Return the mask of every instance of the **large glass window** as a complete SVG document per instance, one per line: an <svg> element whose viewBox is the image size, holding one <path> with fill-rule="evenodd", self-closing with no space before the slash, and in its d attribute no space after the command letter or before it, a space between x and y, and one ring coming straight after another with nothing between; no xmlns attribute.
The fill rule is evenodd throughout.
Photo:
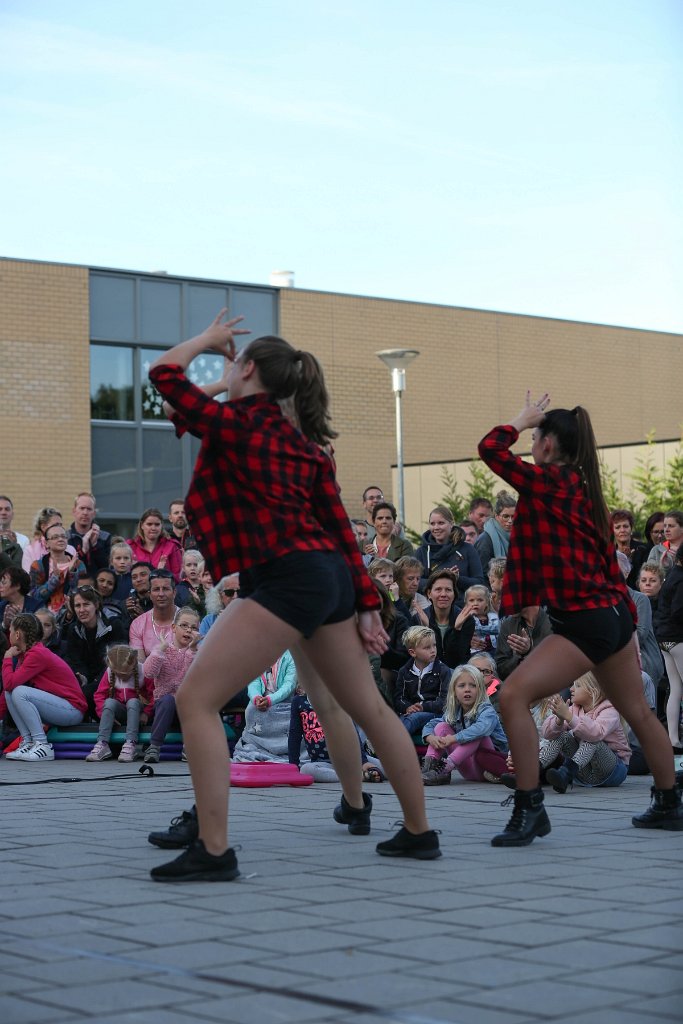
<svg viewBox="0 0 683 1024"><path fill-rule="evenodd" d="M91 419L127 421L134 420L133 360L133 349L126 347L118 347L92 344L90 350L90 381Z"/></svg>
<svg viewBox="0 0 683 1024"><path fill-rule="evenodd" d="M239 339L240 348L251 338L277 332L277 291L213 281L199 281L94 270L90 276L92 462L93 482L101 522L116 523L121 532L130 533L143 508L152 504L165 510L172 499L186 493L199 446L199 441L188 433L179 441L163 413L161 397L149 381L149 369L161 350L198 333L226 306L232 316L243 315L252 334ZM221 357L207 353L196 358L188 369L189 378L200 387L221 378L225 364Z"/></svg>

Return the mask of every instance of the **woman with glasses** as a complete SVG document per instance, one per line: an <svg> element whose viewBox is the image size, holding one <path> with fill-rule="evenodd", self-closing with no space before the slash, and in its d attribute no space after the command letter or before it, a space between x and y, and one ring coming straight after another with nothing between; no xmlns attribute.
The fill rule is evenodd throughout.
<svg viewBox="0 0 683 1024"><path fill-rule="evenodd" d="M495 558L507 558L517 501L511 494L503 490L496 495L494 506L494 515L486 520L482 532L475 542L475 547L480 557L482 566L488 567L491 560Z"/></svg>
<svg viewBox="0 0 683 1024"><path fill-rule="evenodd" d="M199 632L201 636L205 636L220 614L228 608L239 595L239 573L235 573L223 577L217 585L209 590L206 597L206 605L207 613L200 623Z"/></svg>
<svg viewBox="0 0 683 1024"><path fill-rule="evenodd" d="M117 643L128 643L128 632L121 620L104 618L102 614L102 600L98 592L91 586L83 586L70 596L69 605L74 619L66 630L64 658L78 678L87 701L89 714L96 719L94 695L107 665L106 654L108 646Z"/></svg>
<svg viewBox="0 0 683 1024"><path fill-rule="evenodd" d="M69 555L67 551L68 542L66 530L58 521L45 530L45 542L48 552L41 558L33 562L30 569L31 585L31 595L39 599L41 603L57 614L65 604L68 597L76 588L80 580L88 575L85 564L79 559L77 554Z"/></svg>

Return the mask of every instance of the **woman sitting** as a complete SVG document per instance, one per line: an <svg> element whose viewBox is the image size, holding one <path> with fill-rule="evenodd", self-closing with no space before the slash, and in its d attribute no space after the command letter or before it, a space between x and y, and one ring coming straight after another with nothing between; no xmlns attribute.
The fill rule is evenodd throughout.
<svg viewBox="0 0 683 1024"><path fill-rule="evenodd" d="M470 655L470 650L474 629L473 612L471 607L462 608L456 604L456 586L454 577L450 570L438 570L432 574L427 582L426 595L430 602L430 607L427 611L427 625L434 630L436 637L438 658L450 667L454 668L466 662Z"/></svg>
<svg viewBox="0 0 683 1024"><path fill-rule="evenodd" d="M94 588L86 586L79 588L69 599L73 620L66 630L64 657L80 681L91 716L96 717L94 694L107 667L106 655L108 645L115 643L128 643L128 633L121 620L104 618L102 614L102 604L100 596Z"/></svg>
<svg viewBox="0 0 683 1024"><path fill-rule="evenodd" d="M458 588L462 594L469 586L485 583L480 559L475 547L465 542L463 530L455 526L454 516L446 506L437 506L429 515L429 529L422 536L422 542L415 552L415 556L423 565L422 578L425 582L436 569L451 569Z"/></svg>
<svg viewBox="0 0 683 1024"><path fill-rule="evenodd" d="M206 597L206 607L207 613L200 623L199 632L202 637L206 635L220 614L228 608L239 595L239 574L235 573L222 578L217 585L208 591Z"/></svg>
<svg viewBox="0 0 683 1024"><path fill-rule="evenodd" d="M31 595L56 614L66 604L67 598L76 588L83 577L88 576L86 567L76 554L71 555L67 553L67 532L61 524L55 523L47 528L45 535L47 554L32 563L30 572L31 584Z"/></svg>
<svg viewBox="0 0 683 1024"><path fill-rule="evenodd" d="M395 528L397 520L397 511L393 504L387 501L381 501L374 506L371 514L375 533L373 540L364 546L365 554L375 557L387 559L393 562L404 556L412 556L413 548L409 541L395 534Z"/></svg>
<svg viewBox="0 0 683 1024"><path fill-rule="evenodd" d="M34 520L33 539L24 550L22 558L22 568L29 573L33 562L39 561L49 552L45 542L45 536L50 526L55 525L63 526L62 515L59 510L50 505L39 510ZM71 557L76 554L75 548L67 544L66 553Z"/></svg>
<svg viewBox="0 0 683 1024"><path fill-rule="evenodd" d="M628 561L628 571L626 575L627 586L636 589L641 567L646 562L649 548L645 543L633 539L633 530L635 521L632 513L626 509L616 509L611 514L610 521L616 550L624 555Z"/></svg>
<svg viewBox="0 0 683 1024"><path fill-rule="evenodd" d="M11 565L2 571L0 578L0 627L7 635L12 621L15 616L23 612L27 613L36 611L41 605L39 600L29 595L31 583L29 574L17 566Z"/></svg>
<svg viewBox="0 0 683 1024"><path fill-rule="evenodd" d="M665 576L675 563L676 553L683 542L683 510L672 510L665 513L663 524L665 538L663 542L655 545L650 551L647 558L647 562L657 562L663 570Z"/></svg>
<svg viewBox="0 0 683 1024"><path fill-rule="evenodd" d="M75 675L66 663L42 645L42 627L35 615L23 613L15 617L10 628L10 648L6 651L2 665L3 688L8 710L21 734L21 743L18 749L5 755L9 760L42 761L54 760L54 750L46 740L43 722L60 726L72 726L80 723L87 709L86 701Z"/></svg>
<svg viewBox="0 0 683 1024"><path fill-rule="evenodd" d="M413 556L404 556L395 563L395 580L398 585L399 595L396 601L396 607L409 621L410 625L427 625L428 621L425 609L429 608L429 600L419 592L423 568L422 563Z"/></svg>
<svg viewBox="0 0 683 1024"><path fill-rule="evenodd" d="M134 562L148 562L152 564L153 568L166 569L172 573L177 583L179 581L182 568L182 550L178 541L170 537L163 526L163 515L157 508L149 508L143 512L139 521L135 536L127 542L131 549Z"/></svg>
<svg viewBox="0 0 683 1024"><path fill-rule="evenodd" d="M496 495L494 507L494 515L486 520L482 532L475 542L475 546L483 566L488 568L490 561L494 558L507 558L517 501L511 494L503 490Z"/></svg>

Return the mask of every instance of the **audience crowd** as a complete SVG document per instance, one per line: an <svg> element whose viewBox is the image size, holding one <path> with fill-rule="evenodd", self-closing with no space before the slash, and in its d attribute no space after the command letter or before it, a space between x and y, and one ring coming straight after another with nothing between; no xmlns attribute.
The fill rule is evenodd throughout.
<svg viewBox="0 0 683 1024"><path fill-rule="evenodd" d="M167 734L181 729L175 711L175 694L205 635L239 594L239 574L212 581L187 525L182 498L172 502L165 516L159 508L145 509L130 539L111 535L97 524L95 496L84 491L76 496L69 526L58 509L48 505L38 511L30 537L14 530L12 499L0 495L0 657L3 661L0 700L0 748L11 761L52 760L55 756L44 730L90 724L95 740L86 761L111 759L113 731L125 736L117 759L158 762ZM424 757L424 785L447 784L455 770L465 779L514 785L514 770L497 710L498 695L508 676L553 627L544 609L536 604L501 619L498 613L516 504L514 495L502 490L493 502L477 497L459 524L445 505L433 508L417 548L406 538L395 508L377 486L369 486L362 495L363 517L351 520L363 558L382 598L382 620L390 639L384 655L370 657L378 689L400 717ZM635 536L632 512L617 508L610 516L617 556L638 611L637 638L645 692L652 710L665 721L674 752L681 751L681 704L683 697L683 510L653 513L641 539ZM630 774L650 773L636 741L589 672L568 690L531 709L537 724L542 778L561 793L571 784L617 786ZM292 657L287 653L241 694L247 724L236 751L237 760L288 760L320 781L336 781L316 712L299 686ZM382 767L359 730L359 751L366 780L382 781ZM151 733L145 750L140 742L140 729Z"/></svg>

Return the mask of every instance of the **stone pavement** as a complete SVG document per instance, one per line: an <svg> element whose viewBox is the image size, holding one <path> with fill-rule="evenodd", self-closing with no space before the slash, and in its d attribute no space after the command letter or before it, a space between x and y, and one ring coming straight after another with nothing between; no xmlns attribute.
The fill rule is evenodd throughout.
<svg viewBox="0 0 683 1024"><path fill-rule="evenodd" d="M398 804L387 784L369 787L375 802L371 837L353 837L331 820L337 786L232 791L232 843L239 844L240 880L223 884L160 885L149 881L148 870L169 856L147 844L146 835L192 803L186 765L162 763L155 778L140 777L137 765L67 761L38 765L0 761L2 812L0 891L0 1021L4 1024L157 1024L315 1022L342 1024L495 1024L640 1024L682 1019L683 1005L681 874L683 833L648 833L631 828L630 814L647 806L649 779L629 779L620 790L580 790L547 797L554 832L520 851L493 850L487 841L507 821L503 787L461 782L427 791L431 821L442 830L443 858L431 863L379 859L373 850L399 816Z"/></svg>

